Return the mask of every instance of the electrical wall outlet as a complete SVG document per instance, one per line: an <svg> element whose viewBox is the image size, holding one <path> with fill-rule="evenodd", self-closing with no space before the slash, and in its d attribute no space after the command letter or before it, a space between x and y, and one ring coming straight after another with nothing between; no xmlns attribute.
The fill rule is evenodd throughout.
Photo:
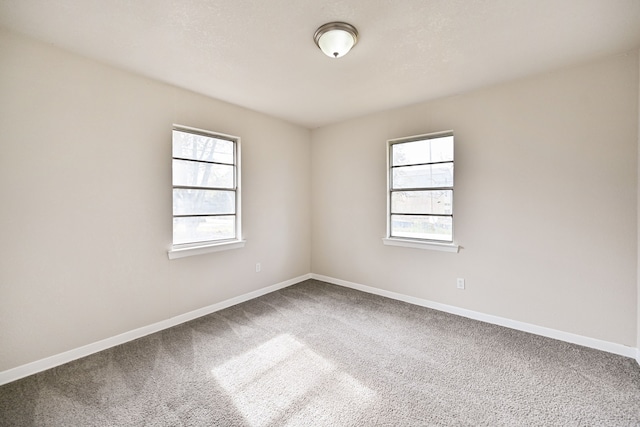
<svg viewBox="0 0 640 427"><path fill-rule="evenodd" d="M256 263L255 271L258 272L262 271L261 270L261 263Z"/></svg>
<svg viewBox="0 0 640 427"><path fill-rule="evenodd" d="M465 279L463 278L457 278L456 283L457 289L461 289L464 290L465 288Z"/></svg>

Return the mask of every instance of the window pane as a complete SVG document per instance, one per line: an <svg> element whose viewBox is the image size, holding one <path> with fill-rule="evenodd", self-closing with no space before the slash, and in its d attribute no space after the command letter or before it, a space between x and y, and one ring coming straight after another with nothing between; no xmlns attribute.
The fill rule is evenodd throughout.
<svg viewBox="0 0 640 427"><path fill-rule="evenodd" d="M396 215L391 215L391 237L405 237L410 238L434 240L452 242L452 217L426 216Z"/></svg>
<svg viewBox="0 0 640 427"><path fill-rule="evenodd" d="M444 137L401 143L392 144L392 166L440 162L453 161L453 135Z"/></svg>
<svg viewBox="0 0 640 427"><path fill-rule="evenodd" d="M173 130L173 157L230 164L234 164L234 142L232 141L177 130Z"/></svg>
<svg viewBox="0 0 640 427"><path fill-rule="evenodd" d="M234 189L234 166L230 165L223 165L182 160L177 160L173 159L173 186L180 186L212 187Z"/></svg>
<svg viewBox="0 0 640 427"><path fill-rule="evenodd" d="M231 239L235 238L235 227L236 221L235 216L217 216L215 217L182 217L173 219L173 244L180 244Z"/></svg>
<svg viewBox="0 0 640 427"><path fill-rule="evenodd" d="M419 188L448 187L453 187L453 162L441 164L414 166L396 167L392 169L392 189Z"/></svg>
<svg viewBox="0 0 640 427"><path fill-rule="evenodd" d="M177 189L173 189L173 215L188 215L211 214L235 214L235 191L213 190Z"/></svg>
<svg viewBox="0 0 640 427"><path fill-rule="evenodd" d="M409 191L393 192L391 195L391 213L424 214L452 214L452 202L453 190L436 190L434 191Z"/></svg>

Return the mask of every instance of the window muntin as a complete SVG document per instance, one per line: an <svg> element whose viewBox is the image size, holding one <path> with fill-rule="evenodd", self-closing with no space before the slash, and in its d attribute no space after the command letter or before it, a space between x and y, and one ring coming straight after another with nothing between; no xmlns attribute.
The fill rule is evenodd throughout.
<svg viewBox="0 0 640 427"><path fill-rule="evenodd" d="M393 140L388 141L389 169L388 210L388 238L403 238L441 242L453 242L454 138L452 132L447 132Z"/></svg>
<svg viewBox="0 0 640 427"><path fill-rule="evenodd" d="M235 169L233 165L206 163L198 161L173 159L172 165L173 173L173 184L188 187L215 188L235 189L234 179Z"/></svg>
<svg viewBox="0 0 640 427"><path fill-rule="evenodd" d="M235 214L235 191L206 190L190 188L173 188L173 195L174 202L173 209L174 216L215 215Z"/></svg>
<svg viewBox="0 0 640 427"><path fill-rule="evenodd" d="M239 138L209 132L190 128L174 126L172 137L173 226L173 246L182 245L215 243L240 239L239 190Z"/></svg>
<svg viewBox="0 0 640 427"><path fill-rule="evenodd" d="M427 212L440 215L448 215L452 214L452 206L453 190L429 190L419 191L395 191L391 193L391 204L396 212L402 212L408 214L421 214Z"/></svg>
<svg viewBox="0 0 640 427"><path fill-rule="evenodd" d="M394 189L429 188L453 187L453 162L445 163L405 166L396 166L392 168L393 174Z"/></svg>

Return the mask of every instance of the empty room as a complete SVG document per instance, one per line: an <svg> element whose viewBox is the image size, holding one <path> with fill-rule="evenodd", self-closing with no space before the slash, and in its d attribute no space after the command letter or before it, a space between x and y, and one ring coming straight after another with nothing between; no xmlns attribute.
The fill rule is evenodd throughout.
<svg viewBox="0 0 640 427"><path fill-rule="evenodd" d="M640 426L639 146L640 142L640 0L359 0L241 1L219 0L0 0L0 426Z"/></svg>

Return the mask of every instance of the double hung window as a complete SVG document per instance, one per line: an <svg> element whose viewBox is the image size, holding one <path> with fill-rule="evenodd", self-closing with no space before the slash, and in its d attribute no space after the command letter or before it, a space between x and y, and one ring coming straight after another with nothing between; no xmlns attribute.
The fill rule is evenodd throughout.
<svg viewBox="0 0 640 427"><path fill-rule="evenodd" d="M391 140L388 143L388 228L387 239L406 239L418 242L448 243L453 245L453 200L454 178L454 139L452 131Z"/></svg>
<svg viewBox="0 0 640 427"><path fill-rule="evenodd" d="M237 241L241 238L240 210L239 163L239 138L191 128L174 126L172 137L173 226L173 249L210 245L226 242Z"/></svg>

